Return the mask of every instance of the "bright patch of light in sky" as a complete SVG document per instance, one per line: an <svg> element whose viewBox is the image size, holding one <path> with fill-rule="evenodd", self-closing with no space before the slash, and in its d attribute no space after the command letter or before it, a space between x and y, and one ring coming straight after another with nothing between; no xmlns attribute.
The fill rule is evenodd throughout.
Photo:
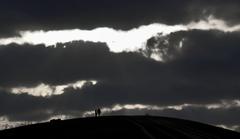
<svg viewBox="0 0 240 139"><path fill-rule="evenodd" d="M222 20L217 19L212 16L211 16L206 20L202 20L198 22L192 22L186 26L190 29L194 29L205 30L212 30L210 29L220 30L225 32L229 32L240 31L240 25L230 26L228 26L226 22Z"/></svg>
<svg viewBox="0 0 240 139"><path fill-rule="evenodd" d="M48 97L54 95L60 95L64 93L64 89L71 87L73 87L75 89L80 89L86 84L84 83L91 82L93 86L94 85L98 82L96 81L89 81L83 80L85 81L78 81L74 83L70 83L65 85L58 85L54 86L48 85L43 83L38 85L39 86L31 87L19 87L13 88L11 89L11 93L16 94L21 94L25 93L34 96Z"/></svg>
<svg viewBox="0 0 240 139"><path fill-rule="evenodd" d="M26 122L22 121L9 121L7 117L3 116L1 117L0 118L0 130L4 129L8 129L23 125L25 125Z"/></svg>
<svg viewBox="0 0 240 139"><path fill-rule="evenodd" d="M105 107L101 109L103 113L103 114L107 114L113 112L124 110L149 110L158 111L169 110L173 110L180 111L186 108L204 108L209 110L216 109L223 109L236 108L240 108L239 101L240 103L240 100L222 100L218 103L202 104L187 104L187 103L179 105L173 105L163 106L138 104L126 104L122 105L118 104L114 105L111 107ZM83 117L85 117L94 115L94 111L87 111L83 113Z"/></svg>
<svg viewBox="0 0 240 139"><path fill-rule="evenodd" d="M167 34L173 32L177 30L184 30L184 27L180 25L174 26L169 26L161 24L152 24L147 26L143 26L128 31L116 30L109 28L103 27L105 28L99 28L92 30L84 30L76 29L72 30L50 31L44 32L46 31L24 31L20 32L20 33L22 37L9 38L5 39L0 39L0 44L8 44L12 42L14 42L20 44L26 43L37 44L54 45L58 42L62 42L63 43L75 40L79 40L97 42L106 42L109 47L111 51L116 52L129 51L133 51L143 46L145 41L160 32L164 33L162 34Z"/></svg>
<svg viewBox="0 0 240 139"><path fill-rule="evenodd" d="M211 104L207 105L207 108L210 109L220 109L218 108L226 109L234 107L240 107L240 100L230 100L232 101L226 100L222 100L221 103Z"/></svg>
<svg viewBox="0 0 240 139"><path fill-rule="evenodd" d="M219 127L230 130L236 131L240 132L238 131L240 128L240 126L238 125L234 125L230 126L226 125L217 125L215 126Z"/></svg>
<svg viewBox="0 0 240 139"><path fill-rule="evenodd" d="M123 110L143 110L144 113L144 110L163 111L164 110L175 110L180 111L184 109L185 108L205 108L210 110L213 109L223 109L240 108L240 100L223 100L218 103L211 104L183 104L179 105L159 106L155 105L135 104L124 104L122 105L118 104L114 105L111 107L105 107L101 108L103 115L107 115L113 113L111 112L115 112ZM0 130L3 129L16 127L22 125L37 123L37 121L35 122L27 123L23 121L9 121L7 117L0 117ZM73 118L75 117L71 115L55 115L45 121L39 121L42 122L46 122L51 120L52 119L63 119L61 120ZM239 129L239 125L235 125L230 127L225 125L217 125L217 126L228 129L235 130ZM82 113L82 117L85 117L94 116L94 111L86 111ZM210 107L212 106L218 106L216 107Z"/></svg>
<svg viewBox="0 0 240 139"><path fill-rule="evenodd" d="M228 26L225 21L217 19L211 16L205 20L202 20L198 22L192 22L186 25L169 25L157 23L142 26L126 31L120 30L116 30L112 28L103 27L90 30L86 30L76 29L70 30L48 31L20 31L21 37L5 38L0 39L0 44L7 45L5 44L14 43L22 44L24 43L37 44L54 45L58 42L64 43L69 42L75 40L79 40L97 42L105 42L109 47L111 51L115 52L130 51L134 51L145 46L146 41L153 36L157 35L158 33L162 33L162 35L166 35L172 33L172 32L183 31L194 29L207 30L213 29L220 30L226 32L240 31L240 25Z"/></svg>

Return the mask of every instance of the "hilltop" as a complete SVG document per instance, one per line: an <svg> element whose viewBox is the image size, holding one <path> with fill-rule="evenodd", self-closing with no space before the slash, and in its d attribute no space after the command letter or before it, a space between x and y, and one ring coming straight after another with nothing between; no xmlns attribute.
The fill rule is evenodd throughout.
<svg viewBox="0 0 240 139"><path fill-rule="evenodd" d="M240 133L216 127L209 125L187 120L172 118L165 117L143 116L105 116L101 117L96 117L82 118L66 120L53 120L49 122L26 126L0 131L0 139L11 138L25 138L23 139L32 138L67 138L65 139L74 138L101 138L122 139L127 138L142 139L175 138L186 138L184 139L199 138L197 139L203 138L214 139L225 138L229 139L240 138Z"/></svg>

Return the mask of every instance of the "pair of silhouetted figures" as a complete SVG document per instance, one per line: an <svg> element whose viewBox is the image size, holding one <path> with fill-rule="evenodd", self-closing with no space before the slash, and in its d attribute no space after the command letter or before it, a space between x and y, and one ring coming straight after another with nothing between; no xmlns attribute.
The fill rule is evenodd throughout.
<svg viewBox="0 0 240 139"><path fill-rule="evenodd" d="M95 110L95 117L97 117L101 115L101 110L102 109L98 108L96 109Z"/></svg>

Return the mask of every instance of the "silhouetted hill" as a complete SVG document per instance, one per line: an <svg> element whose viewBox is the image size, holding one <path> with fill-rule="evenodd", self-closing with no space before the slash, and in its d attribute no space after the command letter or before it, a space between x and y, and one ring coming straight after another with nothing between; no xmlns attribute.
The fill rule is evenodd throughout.
<svg viewBox="0 0 240 139"><path fill-rule="evenodd" d="M210 139L219 139L223 138L230 139L240 139L240 133L196 122L186 120L171 118L164 117L142 116L111 116L107 117L101 117L83 118L67 120L62 121L56 120L50 122L38 124L11 129L0 131L0 139L11 138L11 139L30 138L63 138L67 139L76 138L95 138L104 139L108 138L115 139L123 139L128 138L137 139L150 138L148 139L171 138L177 138L188 139L195 138L199 139L203 138Z"/></svg>

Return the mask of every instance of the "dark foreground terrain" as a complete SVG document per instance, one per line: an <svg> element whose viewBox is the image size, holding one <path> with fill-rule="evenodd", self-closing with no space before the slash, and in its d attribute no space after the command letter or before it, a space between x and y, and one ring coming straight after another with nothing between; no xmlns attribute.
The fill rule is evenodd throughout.
<svg viewBox="0 0 240 139"><path fill-rule="evenodd" d="M50 122L21 127L0 131L0 139L10 138L13 139L21 138L25 139L30 138L58 138L71 139L84 138L82 139L95 138L104 139L108 138L115 139L123 139L127 138L136 139L155 139L164 138L162 139L171 138L178 138L187 139L194 138L199 139L203 138L210 139L218 139L222 138L227 139L240 139L240 133L235 132L212 126L195 122L185 120L170 118L163 117L141 116L114 116L110 117L84 118L77 119L67 120L62 121L56 120Z"/></svg>

